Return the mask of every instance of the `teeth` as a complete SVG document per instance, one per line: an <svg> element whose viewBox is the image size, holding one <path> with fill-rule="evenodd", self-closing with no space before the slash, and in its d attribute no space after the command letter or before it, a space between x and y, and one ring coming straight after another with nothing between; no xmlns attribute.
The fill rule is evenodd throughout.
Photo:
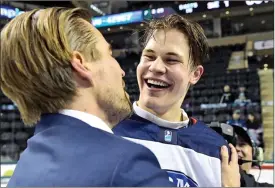
<svg viewBox="0 0 275 188"><path fill-rule="evenodd" d="M165 86L165 87L169 85L163 82L153 80L149 79L148 80L147 82L150 84L158 85L161 86Z"/></svg>

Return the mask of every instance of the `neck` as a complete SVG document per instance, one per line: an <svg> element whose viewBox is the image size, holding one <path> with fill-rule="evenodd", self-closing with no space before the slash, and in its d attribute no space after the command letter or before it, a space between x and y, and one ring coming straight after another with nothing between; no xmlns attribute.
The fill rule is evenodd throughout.
<svg viewBox="0 0 275 188"><path fill-rule="evenodd" d="M114 127L108 120L107 116L103 109L100 108L97 103L93 97L86 97L82 96L79 94L70 105L69 105L65 108L68 109L75 110L88 113L93 115L99 118L105 122L111 129Z"/></svg>
<svg viewBox="0 0 275 188"><path fill-rule="evenodd" d="M173 106L173 107L166 110L160 109L154 109L146 107L141 101L137 101L137 105L144 110L149 112L157 116L158 117L167 121L174 122L178 122L182 121L187 120L187 117L183 117L181 107L177 105Z"/></svg>

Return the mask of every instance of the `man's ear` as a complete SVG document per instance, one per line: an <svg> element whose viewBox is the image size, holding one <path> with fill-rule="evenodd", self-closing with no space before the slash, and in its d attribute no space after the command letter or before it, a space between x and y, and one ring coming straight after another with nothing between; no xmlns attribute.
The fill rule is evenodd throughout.
<svg viewBox="0 0 275 188"><path fill-rule="evenodd" d="M200 65L198 66L192 70L191 75L190 81L189 81L191 85L193 85L197 83L202 75L204 71L204 70L203 66Z"/></svg>
<svg viewBox="0 0 275 188"><path fill-rule="evenodd" d="M90 80L90 74L89 70L85 67L86 61L82 54L81 53L77 51L73 51L72 55L71 64L74 70L74 71L81 79L86 80Z"/></svg>

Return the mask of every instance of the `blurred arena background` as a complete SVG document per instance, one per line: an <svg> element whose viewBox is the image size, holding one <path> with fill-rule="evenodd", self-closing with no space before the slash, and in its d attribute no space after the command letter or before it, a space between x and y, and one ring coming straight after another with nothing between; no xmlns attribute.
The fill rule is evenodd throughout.
<svg viewBox="0 0 275 188"><path fill-rule="evenodd" d="M84 7L90 10L94 16L91 21L104 35L113 48L113 53L126 73L125 82L132 101L138 100L139 92L136 77L136 67L139 62L141 47L139 40L142 34L142 29L146 20L155 19L175 13L179 14L196 21L203 27L211 45L210 61L204 62L205 72L200 81L190 89L182 106L189 115L197 118L207 123L216 122L230 123L245 127L258 146L262 148L264 152L263 157L265 161L262 166L262 170L259 181L273 183L274 143L274 110L273 103L274 97L274 5L274 1L150 1L91 1L84 1L1 1L0 29L13 18L23 12L36 8L42 8L55 6L70 7ZM1 150L1 187L5 186L11 175L21 152L27 147L27 139L33 135L34 129L29 127L25 127L20 119L20 115L15 105L1 92L0 97L1 104L0 108L1 132L0 136ZM254 168L251 173L258 179L259 171Z"/></svg>

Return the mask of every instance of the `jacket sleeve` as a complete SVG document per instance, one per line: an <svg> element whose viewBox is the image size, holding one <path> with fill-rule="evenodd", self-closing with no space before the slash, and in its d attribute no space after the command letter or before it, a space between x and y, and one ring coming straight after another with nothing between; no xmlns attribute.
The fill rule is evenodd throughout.
<svg viewBox="0 0 275 188"><path fill-rule="evenodd" d="M247 174L244 170L240 170L241 180L241 187L274 187L274 185L272 184L264 183L260 183L256 181L253 175L249 174Z"/></svg>
<svg viewBox="0 0 275 188"><path fill-rule="evenodd" d="M152 187L175 187L169 180L167 171L161 169L158 161L154 154L148 149L144 147L137 147L138 151L126 153L120 160L117 165L112 177L110 185L114 187L117 186L141 187L145 186Z"/></svg>

